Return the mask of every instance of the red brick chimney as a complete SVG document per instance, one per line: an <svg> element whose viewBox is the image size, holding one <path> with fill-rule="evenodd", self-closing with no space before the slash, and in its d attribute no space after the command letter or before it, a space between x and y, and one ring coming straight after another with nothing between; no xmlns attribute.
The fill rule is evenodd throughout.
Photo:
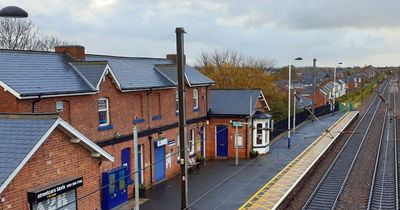
<svg viewBox="0 0 400 210"><path fill-rule="evenodd" d="M55 52L60 53L64 53L68 54L68 55L76 60L84 60L85 58L85 49L83 46L77 45L65 45L61 46L56 46L55 48Z"/></svg>
<svg viewBox="0 0 400 210"><path fill-rule="evenodd" d="M176 61L177 59L177 55L175 54L167 54L166 57L167 60L171 60ZM186 64L186 55L184 55L184 64Z"/></svg>

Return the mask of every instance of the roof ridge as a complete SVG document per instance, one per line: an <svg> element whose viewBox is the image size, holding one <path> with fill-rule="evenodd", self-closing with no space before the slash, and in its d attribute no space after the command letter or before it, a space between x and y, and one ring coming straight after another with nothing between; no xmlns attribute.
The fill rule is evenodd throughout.
<svg viewBox="0 0 400 210"><path fill-rule="evenodd" d="M85 61L87 60L83 61L71 61L71 63L76 64L90 64L94 63L103 64L108 64L108 61L106 60L97 60L99 61L91 60Z"/></svg>
<svg viewBox="0 0 400 210"><path fill-rule="evenodd" d="M40 120L53 119L57 119L59 118L59 114L57 113L14 113L0 112L0 119L27 119Z"/></svg>
<svg viewBox="0 0 400 210"><path fill-rule="evenodd" d="M98 54L86 54L86 56L92 56L109 57L119 58L132 59L152 59L163 60L167 60L169 59L163 58L147 57L140 57L126 56L114 55Z"/></svg>
<svg viewBox="0 0 400 210"><path fill-rule="evenodd" d="M0 52L14 52L29 53L39 53L54 54L62 54L64 53L60 53L52 51L46 51L42 50L44 51L38 50L28 50L12 49L0 49Z"/></svg>

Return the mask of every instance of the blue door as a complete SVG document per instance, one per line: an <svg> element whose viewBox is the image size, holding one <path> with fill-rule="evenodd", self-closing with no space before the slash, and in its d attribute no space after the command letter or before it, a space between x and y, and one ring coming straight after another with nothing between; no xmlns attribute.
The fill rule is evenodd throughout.
<svg viewBox="0 0 400 210"><path fill-rule="evenodd" d="M127 175L131 174L131 150L130 148L126 148L121 151L121 165L126 167L126 175L127 173L126 181L128 185L132 183L131 177Z"/></svg>
<svg viewBox="0 0 400 210"><path fill-rule="evenodd" d="M224 125L218 125L216 130L217 134L216 133L217 141L217 156L228 156L228 127Z"/></svg>
<svg viewBox="0 0 400 210"><path fill-rule="evenodd" d="M165 146L161 146L159 147L155 147L154 152L155 172L155 176L156 182L163 180L165 177Z"/></svg>
<svg viewBox="0 0 400 210"><path fill-rule="evenodd" d="M139 179L139 183L143 183L142 176L143 178L142 163L142 145L138 145L138 171Z"/></svg>

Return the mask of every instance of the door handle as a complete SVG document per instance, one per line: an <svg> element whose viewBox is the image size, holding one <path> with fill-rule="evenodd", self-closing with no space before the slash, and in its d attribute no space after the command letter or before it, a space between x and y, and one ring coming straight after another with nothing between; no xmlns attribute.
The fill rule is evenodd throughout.
<svg viewBox="0 0 400 210"><path fill-rule="evenodd" d="M220 144L220 146L224 146L224 144Z"/></svg>

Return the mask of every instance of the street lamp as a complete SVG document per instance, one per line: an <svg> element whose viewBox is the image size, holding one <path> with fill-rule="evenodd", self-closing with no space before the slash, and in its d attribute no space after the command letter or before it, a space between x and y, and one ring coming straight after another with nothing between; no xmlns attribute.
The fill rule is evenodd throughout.
<svg viewBox="0 0 400 210"><path fill-rule="evenodd" d="M28 17L28 13L24 10L16 6L7 6L0 10L0 17L18 18L24 18Z"/></svg>
<svg viewBox="0 0 400 210"><path fill-rule="evenodd" d="M289 79L288 77L288 148L290 148L291 144L290 140L291 128L291 118L290 114L291 106L291 64L292 60L289 60L288 75ZM295 61L302 60L304 60L300 57L298 57L294 59Z"/></svg>
<svg viewBox="0 0 400 210"><path fill-rule="evenodd" d="M335 111L336 105L335 107L336 103L335 105L336 101L336 72L338 65L342 65L344 63L340 62L336 64L335 65L334 69L333 82L334 85L333 90L333 114L333 116Z"/></svg>

